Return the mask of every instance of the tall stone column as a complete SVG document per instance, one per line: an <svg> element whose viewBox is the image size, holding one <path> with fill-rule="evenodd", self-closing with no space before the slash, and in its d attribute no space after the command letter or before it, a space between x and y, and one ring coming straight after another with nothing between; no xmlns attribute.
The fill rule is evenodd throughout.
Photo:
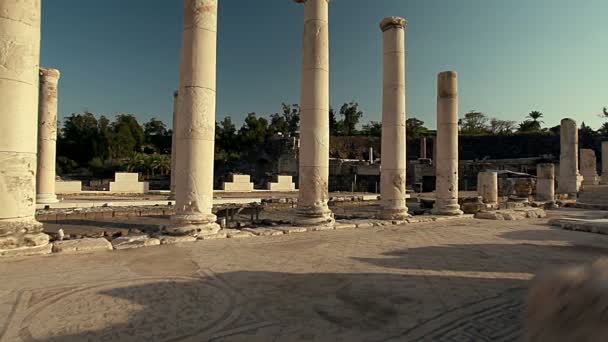
<svg viewBox="0 0 608 342"><path fill-rule="evenodd" d="M603 141L601 146L602 150L601 159L602 166L601 183L603 185L608 185L608 141Z"/></svg>
<svg viewBox="0 0 608 342"><path fill-rule="evenodd" d="M555 165L550 163L543 164L537 164L537 175L536 198L537 201L555 201Z"/></svg>
<svg viewBox="0 0 608 342"><path fill-rule="evenodd" d="M29 246L48 247L48 236L42 233L42 225L35 220L37 151L37 133L39 84L40 30L41 0L2 0L0 6L0 161L0 250Z"/></svg>
<svg viewBox="0 0 608 342"><path fill-rule="evenodd" d="M420 140L420 159L427 159L427 138L425 137L421 137Z"/></svg>
<svg viewBox="0 0 608 342"><path fill-rule="evenodd" d="M56 166L57 123L58 101L58 83L60 76L60 72L56 69L51 69L41 68L39 75L39 101L38 124L38 153L37 176L37 203L46 204L54 203L58 202L55 190Z"/></svg>
<svg viewBox="0 0 608 342"><path fill-rule="evenodd" d="M478 175L478 180L477 187L478 195L482 197L483 202L494 207L498 207L498 176L497 172L480 172Z"/></svg>
<svg viewBox="0 0 608 342"><path fill-rule="evenodd" d="M380 217L384 219L403 219L409 216L406 204L406 77L406 63L405 36L406 20L398 17L387 17L380 23L380 27L383 32L383 54L384 58L383 89L382 143L381 156L381 201L382 211Z"/></svg>
<svg viewBox="0 0 608 342"><path fill-rule="evenodd" d="M298 207L294 223L300 225L333 225L333 215L328 206L329 150L329 55L328 0L294 0L298 3L304 3L304 21L303 50L300 111L299 188Z"/></svg>
<svg viewBox="0 0 608 342"><path fill-rule="evenodd" d="M459 104L458 97L458 90L457 73L453 71L439 73L438 80L437 121L436 172L436 200L433 213L437 215L450 215L454 216L463 214L458 203L458 108Z"/></svg>
<svg viewBox="0 0 608 342"><path fill-rule="evenodd" d="M177 111L178 95L178 91L176 90L173 95L173 105L172 132L171 155L171 164L170 187L170 199L175 199L175 191L176 169L177 147L176 139L177 135L176 129L177 125Z"/></svg>
<svg viewBox="0 0 608 342"><path fill-rule="evenodd" d="M581 176L579 172L578 162L578 148L579 144L577 123L572 119L566 118L561 121L560 136L560 171L558 187L558 193L563 194L567 194L575 197L579 189Z"/></svg>
<svg viewBox="0 0 608 342"><path fill-rule="evenodd" d="M216 98L216 56L217 34L217 0L184 0L184 16L180 73L180 84L177 108L176 145L178 152L175 168L176 212L172 217L173 225L167 230L169 234L197 236L215 234L220 228L212 211L213 199L213 179Z"/></svg>

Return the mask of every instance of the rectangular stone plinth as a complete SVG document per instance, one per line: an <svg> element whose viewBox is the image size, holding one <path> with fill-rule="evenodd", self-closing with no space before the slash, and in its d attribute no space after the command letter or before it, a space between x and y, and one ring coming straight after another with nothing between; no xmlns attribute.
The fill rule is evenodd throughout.
<svg viewBox="0 0 608 342"><path fill-rule="evenodd" d="M56 195L57 194L73 194L82 192L82 182L78 181L56 181L55 186Z"/></svg>
<svg viewBox="0 0 608 342"><path fill-rule="evenodd" d="M95 252L113 250L112 244L104 238L86 238L83 239L60 241L53 242L52 253L74 254Z"/></svg>
<svg viewBox="0 0 608 342"><path fill-rule="evenodd" d="M292 176L291 176L280 175L275 177L274 181L268 183L268 190L272 191L283 192L292 191L296 191L295 183L293 183L292 178Z"/></svg>
<svg viewBox="0 0 608 342"><path fill-rule="evenodd" d="M145 193L149 191L149 186L148 182L139 182L139 175L136 173L115 173L115 181L110 183L110 193Z"/></svg>
<svg viewBox="0 0 608 342"><path fill-rule="evenodd" d="M233 192L253 192L254 188L254 184L250 180L250 175L233 175L229 176L231 181L223 183L222 188L224 191Z"/></svg>

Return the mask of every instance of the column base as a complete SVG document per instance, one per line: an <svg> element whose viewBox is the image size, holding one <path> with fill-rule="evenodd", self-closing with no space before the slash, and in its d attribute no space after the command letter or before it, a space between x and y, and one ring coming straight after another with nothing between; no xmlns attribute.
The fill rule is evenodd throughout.
<svg viewBox="0 0 608 342"><path fill-rule="evenodd" d="M37 194L36 199L36 203L39 204L52 204L60 202L57 197L56 194Z"/></svg>
<svg viewBox="0 0 608 342"><path fill-rule="evenodd" d="M0 250L9 250L17 248L30 247L35 247L44 246L49 244L49 236L41 232L43 227L41 223L30 217L16 220L0 220Z"/></svg>
<svg viewBox="0 0 608 342"><path fill-rule="evenodd" d="M216 223L216 216L212 214L206 215L175 215L171 217L171 225L165 228L166 233L170 235L181 236L188 235L197 237L202 236L214 235L221 229L220 225Z"/></svg>
<svg viewBox="0 0 608 342"><path fill-rule="evenodd" d="M408 208L406 207L407 208L393 209L382 209L381 214L380 212L379 218L383 220L404 220L411 217L411 216L408 212Z"/></svg>
<svg viewBox="0 0 608 342"><path fill-rule="evenodd" d="M464 213L457 204L454 206L450 206L441 208L437 208L437 207L433 208L431 212L432 215L447 216L459 216L464 214Z"/></svg>
<svg viewBox="0 0 608 342"><path fill-rule="evenodd" d="M296 216L293 221L293 224L299 226L334 226L335 220L333 214L330 209L326 207L324 208L298 208L296 212Z"/></svg>

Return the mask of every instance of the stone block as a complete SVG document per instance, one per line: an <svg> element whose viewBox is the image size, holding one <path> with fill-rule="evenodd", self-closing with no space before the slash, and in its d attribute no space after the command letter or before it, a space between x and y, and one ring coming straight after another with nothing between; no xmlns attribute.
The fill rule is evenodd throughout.
<svg viewBox="0 0 608 342"><path fill-rule="evenodd" d="M17 257L32 256L50 254L52 251L52 244L45 245L32 247L25 247L10 249L0 249L0 257Z"/></svg>
<svg viewBox="0 0 608 342"><path fill-rule="evenodd" d="M117 250L137 248L152 246L160 245L161 241L155 238L151 238L146 235L135 235L133 236L125 236L116 238L112 240L112 246Z"/></svg>
<svg viewBox="0 0 608 342"><path fill-rule="evenodd" d="M292 176L291 176L280 175L275 177L274 181L268 183L268 190L273 191L279 191L283 192L288 191L296 191L295 183L293 183L292 178Z"/></svg>
<svg viewBox="0 0 608 342"><path fill-rule="evenodd" d="M591 264L565 267L544 272L538 275L533 279L527 296L524 317L523 341L528 342L550 341L555 342L578 341L606 341L608 334L608 326L606 322L606 311L608 307L608 290L606 286L608 282L608 258L603 258Z"/></svg>
<svg viewBox="0 0 608 342"><path fill-rule="evenodd" d="M72 240L57 241L53 243L52 252L55 253L71 254L84 253L88 253L102 251L113 250L112 245L109 241L104 238L86 238L82 239Z"/></svg>
<svg viewBox="0 0 608 342"><path fill-rule="evenodd" d="M139 175L136 173L115 173L115 181L110 183L110 193L145 193L149 191L149 186L148 182L139 182Z"/></svg>
<svg viewBox="0 0 608 342"><path fill-rule="evenodd" d="M211 240L222 239L226 239L228 236L227 232L224 231L226 230L220 230L219 232L215 234L199 236L198 239L201 240Z"/></svg>
<svg viewBox="0 0 608 342"><path fill-rule="evenodd" d="M221 231L225 233L226 233L228 238L244 238L256 236L254 234L249 232L243 231L236 229L225 229Z"/></svg>
<svg viewBox="0 0 608 342"><path fill-rule="evenodd" d="M275 236L284 235L284 232L280 230L273 229L267 228L245 228L241 231L248 232L249 232L257 236Z"/></svg>
<svg viewBox="0 0 608 342"><path fill-rule="evenodd" d="M286 226L282 227L274 227L274 229L282 231L285 234L304 233L308 231L308 228L306 227L294 226Z"/></svg>
<svg viewBox="0 0 608 342"><path fill-rule="evenodd" d="M56 194L73 194L82 192L82 182L78 181L56 181L55 184L55 190Z"/></svg>
<svg viewBox="0 0 608 342"><path fill-rule="evenodd" d="M336 222L334 226L334 229L338 230L343 229L353 229L357 228L357 227L356 223L340 222Z"/></svg>
<svg viewBox="0 0 608 342"><path fill-rule="evenodd" d="M169 245L182 243L193 242L197 241L197 237L187 236L170 236L165 235L157 237L160 241L161 246L162 245Z"/></svg>

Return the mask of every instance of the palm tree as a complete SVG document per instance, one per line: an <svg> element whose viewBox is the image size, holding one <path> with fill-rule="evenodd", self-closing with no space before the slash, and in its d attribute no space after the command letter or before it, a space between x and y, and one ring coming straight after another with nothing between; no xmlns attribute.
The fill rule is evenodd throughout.
<svg viewBox="0 0 608 342"><path fill-rule="evenodd" d="M533 122L544 123L543 121L537 120L543 117L543 113L542 113L539 111L533 111L529 113L527 117L528 118L532 119Z"/></svg>

